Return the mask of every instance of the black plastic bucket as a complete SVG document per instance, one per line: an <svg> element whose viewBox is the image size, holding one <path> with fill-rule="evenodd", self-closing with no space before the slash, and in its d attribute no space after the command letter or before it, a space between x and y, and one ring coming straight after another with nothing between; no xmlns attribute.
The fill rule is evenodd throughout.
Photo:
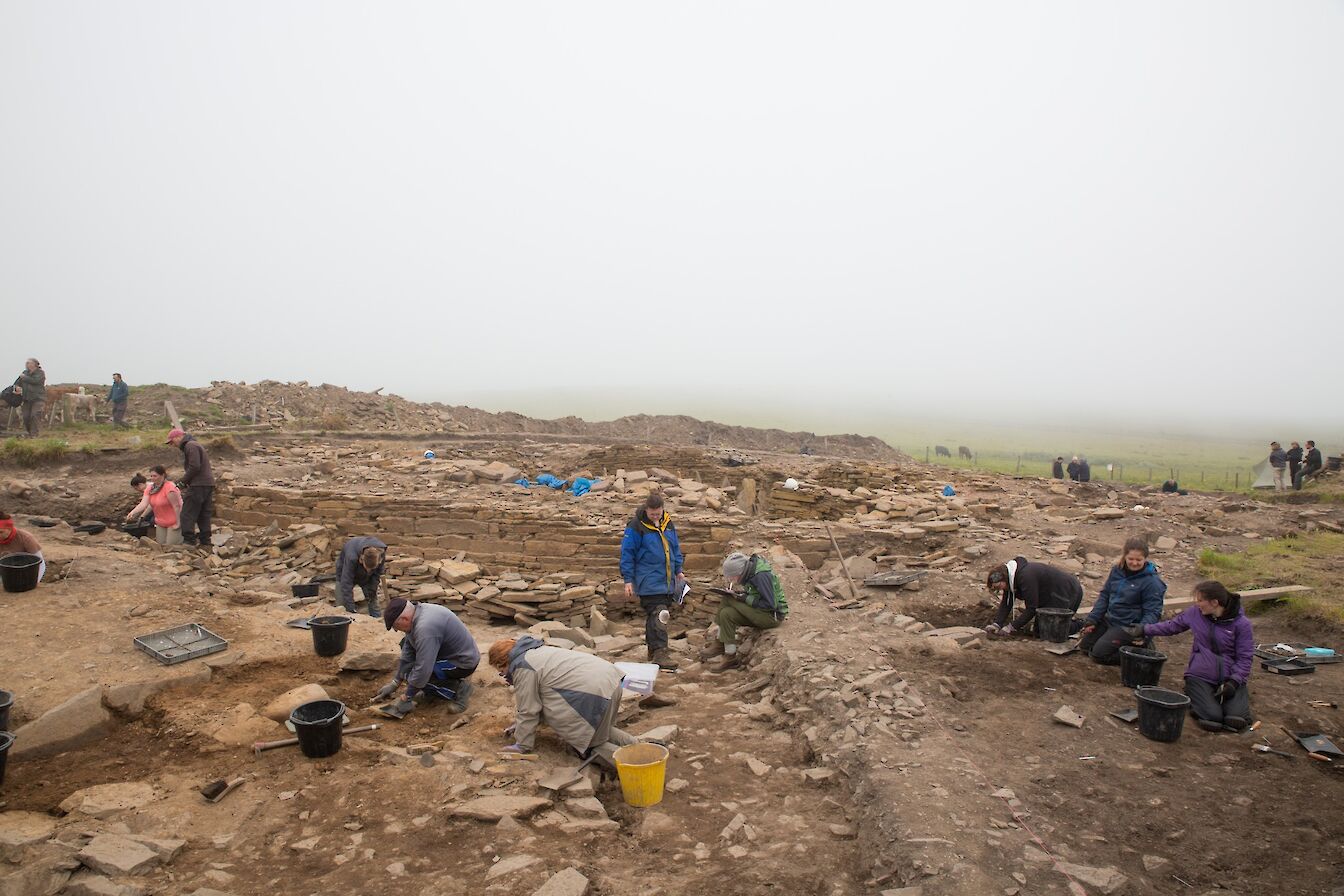
<svg viewBox="0 0 1344 896"><path fill-rule="evenodd" d="M1135 691L1138 703L1138 725L1141 734L1148 739L1161 742L1174 742L1180 738L1185 718L1191 702L1188 696L1177 692L1155 687L1138 687Z"/></svg>
<svg viewBox="0 0 1344 896"><path fill-rule="evenodd" d="M1038 608L1036 614L1037 635L1040 640L1062 643L1068 640L1070 625L1075 614L1074 610L1066 608Z"/></svg>
<svg viewBox="0 0 1344 896"><path fill-rule="evenodd" d="M352 620L347 616L323 616L314 618L309 621L309 627L312 633L314 648L317 655L326 657L337 656L343 653L347 648L349 630Z"/></svg>
<svg viewBox="0 0 1344 896"><path fill-rule="evenodd" d="M299 583L291 585L291 589L293 597L300 598L314 597L318 595L320 586L316 583Z"/></svg>
<svg viewBox="0 0 1344 896"><path fill-rule="evenodd" d="M4 732L9 730L10 713L13 703L14 696L12 692L0 689L0 732Z"/></svg>
<svg viewBox="0 0 1344 896"><path fill-rule="evenodd" d="M3 785L7 760L8 750L14 741L14 735L7 732L0 732L0 785Z"/></svg>
<svg viewBox="0 0 1344 896"><path fill-rule="evenodd" d="M1155 650L1131 646L1123 646L1118 650L1121 656L1120 665L1122 684L1131 688L1155 686L1159 683L1163 666L1167 659L1166 655Z"/></svg>
<svg viewBox="0 0 1344 896"><path fill-rule="evenodd" d="M134 538L149 537L153 535L155 530L155 525L151 522L125 523L121 528L123 532Z"/></svg>
<svg viewBox="0 0 1344 896"><path fill-rule="evenodd" d="M346 709L344 704L335 700L319 700L302 704L293 710L290 717L302 752L308 758L326 758L340 751L342 743L342 726Z"/></svg>
<svg viewBox="0 0 1344 896"><path fill-rule="evenodd" d="M34 589L38 584L42 558L34 554L17 553L0 557L0 584L6 592L19 593Z"/></svg>

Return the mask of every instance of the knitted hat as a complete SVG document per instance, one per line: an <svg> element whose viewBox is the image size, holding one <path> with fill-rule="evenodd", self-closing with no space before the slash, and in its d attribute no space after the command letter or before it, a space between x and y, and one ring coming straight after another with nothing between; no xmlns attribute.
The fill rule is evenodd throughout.
<svg viewBox="0 0 1344 896"><path fill-rule="evenodd" d="M728 578L739 578L746 572L749 560L748 556L740 552L732 552L724 561L722 567L723 575Z"/></svg>

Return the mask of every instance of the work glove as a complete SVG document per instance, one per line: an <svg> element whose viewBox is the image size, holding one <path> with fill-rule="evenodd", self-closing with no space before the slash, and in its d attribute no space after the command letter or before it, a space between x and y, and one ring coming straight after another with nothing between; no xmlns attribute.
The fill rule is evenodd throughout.
<svg viewBox="0 0 1344 896"><path fill-rule="evenodd" d="M998 630L998 635L1002 637L1009 637L1015 633L1015 629L1011 623L1007 623Z"/></svg>
<svg viewBox="0 0 1344 896"><path fill-rule="evenodd" d="M1221 701L1231 697L1236 691L1238 686L1236 682L1231 680L1225 680L1215 688L1214 695Z"/></svg>
<svg viewBox="0 0 1344 896"><path fill-rule="evenodd" d="M999 634L1000 628L996 623L991 623L983 628L987 635L993 636Z"/></svg>
<svg viewBox="0 0 1344 896"><path fill-rule="evenodd" d="M1123 630L1128 637L1136 640L1145 638L1145 626L1140 624L1123 627Z"/></svg>
<svg viewBox="0 0 1344 896"><path fill-rule="evenodd" d="M404 715L410 713L414 708L414 701L409 698L403 698L394 705L394 710L399 714Z"/></svg>
<svg viewBox="0 0 1344 896"><path fill-rule="evenodd" d="M379 689L372 699L374 701L389 699L393 695L399 683L395 680Z"/></svg>
<svg viewBox="0 0 1344 896"><path fill-rule="evenodd" d="M1079 630L1078 634L1080 637L1084 637L1095 631L1096 625L1092 623L1087 623Z"/></svg>

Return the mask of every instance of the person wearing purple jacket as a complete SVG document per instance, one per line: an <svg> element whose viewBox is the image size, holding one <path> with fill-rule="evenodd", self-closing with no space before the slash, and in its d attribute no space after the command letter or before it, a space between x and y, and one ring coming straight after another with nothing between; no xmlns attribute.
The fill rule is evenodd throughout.
<svg viewBox="0 0 1344 896"><path fill-rule="evenodd" d="M1130 626L1127 631L1133 638L1171 636L1189 630L1194 634L1189 663L1184 673L1185 693L1191 700L1190 708L1198 726L1209 731L1242 731L1252 722L1248 681L1252 669L1254 644L1252 625L1241 609L1240 595L1229 591L1218 581L1202 581L1193 590L1195 604L1168 621L1151 624Z"/></svg>

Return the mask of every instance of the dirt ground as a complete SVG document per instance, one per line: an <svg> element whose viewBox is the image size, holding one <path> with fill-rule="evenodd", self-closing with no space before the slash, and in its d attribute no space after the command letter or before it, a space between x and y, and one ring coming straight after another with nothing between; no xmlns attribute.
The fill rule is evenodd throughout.
<svg viewBox="0 0 1344 896"><path fill-rule="evenodd" d="M339 659L314 656L310 633L283 625L297 613L275 605L240 607L211 598L191 574L166 573L164 557L112 532L86 538L58 528L45 536L48 557L61 574L28 594L1 594L7 624L0 646L0 686L16 692L15 729L90 686L150 682L209 664L210 678L154 693L138 718L120 718L109 735L55 757L9 762L0 809L50 813L82 787L139 780L155 788L152 802L97 820L66 814L57 828L70 842L115 829L187 841L173 861L136 877L116 878L151 894L190 893L203 886L227 893L533 893L558 871L576 867L597 894L871 894L922 886L922 893L1344 894L1344 811L1337 800L1344 766L1312 762L1281 730L1322 731L1344 742L1338 709L1312 707L1308 700L1344 702L1344 664L1320 667L1315 675L1287 679L1255 671L1251 685L1259 732L1212 735L1188 724L1178 743L1155 743L1107 713L1135 705L1117 671L1079 656L1054 657L1035 640L1015 639L951 651L892 623L897 612L941 625L984 625L992 612L982 603L984 568L1066 534L1107 544L1122 540L1134 521L1060 520L1046 510L948 540L947 546L986 545L975 562L932 571L921 590L872 593L855 609L837 610L813 589L834 570L810 570L777 551L793 614L785 625L757 640L747 670L714 676L693 659L702 631L682 643L683 671L661 676L657 693L676 705L646 711L627 698L622 724L634 733L675 724L667 778L681 782L654 810L625 806L615 781L593 779L601 813L559 799L529 818L495 823L453 817L452 810L481 795L538 796L537 780L573 762L562 744L543 731L536 762L504 762L497 755L513 710L508 688L485 666L474 676L478 689L464 717L427 705L399 723L371 715L369 699L387 674L338 671ZM287 733L275 722L237 724L240 703L259 708L287 689L317 683L348 706L352 724L383 723L376 733L349 736L336 757L309 761L292 747L263 753L221 742L215 731ZM1177 511L1144 519L1144 530L1180 537L1180 547L1154 555L1175 596L1198 580L1194 559L1199 543L1234 551L1251 528L1268 535L1296 524L1279 510L1256 505L1219 514L1220 535L1199 537ZM77 496L52 495L50 515L77 519L133 503L120 468L100 458L67 477ZM189 620L202 623L231 642L224 654L166 669L132 647L132 637ZM1344 650L1344 632L1272 610L1253 616L1258 642L1317 642ZM398 638L373 619L358 617L347 653L395 651ZM293 471L243 450L220 468L282 477ZM1161 683L1179 688L1189 637L1158 642L1169 656ZM956 482L965 497L1026 488L1005 478L979 477ZM247 782L217 806L204 802L196 789L208 781L236 776ZM1080 561L1089 604L1112 558ZM518 629L472 624L481 646ZM1051 721L1064 704L1086 718L1080 730ZM431 763L407 754L406 745L440 740ZM0 866L0 883L24 870L23 858ZM1292 758L1254 753L1250 745L1266 741ZM519 869L489 878L491 869L511 860ZM639 634L636 620L616 619L626 633ZM769 546L769 528L747 537Z"/></svg>

